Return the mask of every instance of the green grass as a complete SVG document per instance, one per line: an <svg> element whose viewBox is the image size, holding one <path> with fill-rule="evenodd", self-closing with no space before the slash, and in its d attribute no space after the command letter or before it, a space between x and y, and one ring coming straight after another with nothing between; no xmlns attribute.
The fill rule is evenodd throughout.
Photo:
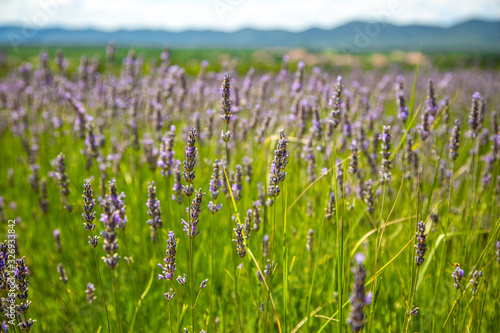
<svg viewBox="0 0 500 333"><path fill-rule="evenodd" d="M302 147L295 128L282 121L266 133L262 145L253 141L254 132L230 149L231 162L226 177L245 156L253 158L253 176L250 183L243 181L242 198L238 201L222 192L216 201L224 206L213 218L206 207L211 198L208 192L213 159L225 159L225 149L217 134L210 140L197 139L198 153L194 186L205 191L198 228L202 232L191 242L182 230L181 218L187 219L188 197L180 205L171 200L173 180L162 178L159 169L151 171L143 158L143 153L130 147L124 151L117 175L108 168L108 180L115 176L118 192L124 191L128 223L125 231L118 234L120 261L115 271L116 305L110 269L99 259L104 255L101 238L96 249L98 271L93 251L87 243L88 232L83 229L82 196L84 179L91 178L96 198L100 195L100 172L95 162L89 170L85 170L84 141L72 133L71 110L66 104L56 105L64 121L62 129L32 132L33 124L45 123L41 115L28 108L30 130L26 136L38 139L39 150L37 156L41 177L47 177L52 168L49 162L62 151L66 156L66 168L70 182L69 203L75 206L71 214L63 208L57 183L48 179L49 210L45 215L39 205L40 194L34 193L27 180L31 172L21 138L6 129L0 133L0 192L5 202L5 214L8 219L20 218L16 228L19 257L24 256L30 270L29 298L32 302L27 316L37 319L32 332L108 332L106 312L113 332L134 332L170 332L194 325L198 333L201 329L224 332L348 332L353 275L351 271L354 255L362 251L366 256L366 290L374 293L374 303L365 308L366 321L365 332L467 332L494 332L500 323L500 284L494 244L500 238L499 201L494 182L482 188L480 178L486 163L477 156L474 168L470 168L472 140L466 137L468 106L453 100L450 125L456 116L462 120L461 154L452 167L454 184L449 188L439 182L439 161L431 158L432 148L451 166L447 155L448 135L436 136L424 143L414 134L415 146L419 148L423 171L418 185L416 173L409 179L403 179L402 160L406 134L393 132L393 167L391 183L377 187L378 175L371 175L366 157L360 152L360 167L366 179L373 177L375 190L382 191L375 198L375 212L367 213L365 204L353 190L361 181L348 172L350 152L329 139L326 143L335 155L326 159L317 151L318 178L311 184L306 174L307 163L297 155ZM285 169L288 174L272 207L260 208L265 223L246 240L247 255L242 259L236 254L232 216L236 212L241 224L246 212L258 197L257 182L266 184L279 130L283 126L287 128L289 163ZM182 63L188 74L197 74L200 60L209 59L211 70L221 71L220 51L172 50L172 63ZM187 273L187 285L158 280L169 230L174 230L177 240L176 276ZM151 243L146 203L148 182L153 180L156 185L163 212L163 225L156 243ZM273 276L260 283L257 273L262 275L267 261L261 256L264 231L270 236L274 229L273 259L277 265ZM427 251L424 264L417 271L414 263L416 226L419 221L427 222ZM107 155L112 151L111 137L123 143L131 138L124 135L125 119L116 117L103 128L108 143L101 152ZM251 64L259 70L278 71L280 57L266 64L252 63L250 50L232 53L243 61L237 72L244 73ZM413 129L420 119L423 92L416 91L419 72L417 68L410 104L411 110L408 127ZM185 142L180 133L192 123L186 115L172 120L177 127L175 157L183 161ZM103 56L103 49L68 49L63 50L72 61L73 70L80 54ZM452 262L460 262L466 274L460 291L454 290L452 275ZM468 273L475 267L483 271L477 294L472 296ZM335 215L330 221L324 218L330 188L336 192ZM85 290L88 281L95 284L97 301L93 304L87 304ZM39 50L26 48L16 61L35 60ZM59 263L64 264L69 280L66 285L60 281L56 268ZM52 233L56 228L61 231L62 253L57 252ZM385 102L385 116L397 114L390 96ZM308 230L314 229L314 245L311 253L306 250ZM151 122L139 121L140 133L153 132ZM333 162L340 158L344 174L342 185L335 178L340 165ZM176 294L170 305L162 295L171 287ZM382 129L382 122L376 119L374 128L366 133L370 137ZM152 57L158 56L158 50L140 49L137 53ZM97 203L96 231L100 232L104 227L98 219L102 210ZM439 224L434 228L429 217L433 212L439 215ZM107 311L103 307L98 269L101 275ZM421 310L417 316L406 315L413 305ZM492 170L493 180L500 173L498 160ZM12 186L7 180L8 168L14 169ZM1 119L9 119L10 109L2 108ZM198 290L201 281L208 278L208 289ZM224 124L216 120L214 133L219 133ZM247 117L254 111L243 108L240 116ZM111 67L111 73L119 73L118 61ZM443 117L436 117L436 126L443 124ZM309 200L314 208L309 216L307 211ZM485 147L478 152L482 157L490 149ZM329 173L319 176L320 168L326 168ZM490 128L490 117L486 117L484 126ZM97 117L97 110L89 108L88 112ZM119 49L118 59L128 51ZM459 94L470 95L469 87ZM209 106L218 109L217 100ZM9 208L11 202L17 203L15 209ZM343 134L337 130L334 135L338 138ZM346 192L346 182L353 188ZM210 82L217 88L221 82Z"/></svg>

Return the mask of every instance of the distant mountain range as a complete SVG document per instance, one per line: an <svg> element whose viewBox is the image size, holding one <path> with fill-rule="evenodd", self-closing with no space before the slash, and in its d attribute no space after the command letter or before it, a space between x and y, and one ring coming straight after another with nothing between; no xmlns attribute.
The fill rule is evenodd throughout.
<svg viewBox="0 0 500 333"><path fill-rule="evenodd" d="M395 50L414 51L420 48L426 52L439 52L500 53L500 22L490 22L478 20L472 20L447 28L418 25L399 26L381 23L353 22L328 30L316 28L309 29L301 32L293 32L281 30L267 30L245 29L234 32L223 32L204 30L192 30L177 32L153 30L122 30L107 32L92 29L80 30L69 30L61 28L49 28L37 30L26 30L21 27L5 26L0 28L0 45L5 47L30 45L43 46L96 46L105 45L112 41L116 42L118 46L157 47L168 46L178 48L231 48L235 49L278 48L305 48L315 50L331 49L343 52L373 52Z"/></svg>

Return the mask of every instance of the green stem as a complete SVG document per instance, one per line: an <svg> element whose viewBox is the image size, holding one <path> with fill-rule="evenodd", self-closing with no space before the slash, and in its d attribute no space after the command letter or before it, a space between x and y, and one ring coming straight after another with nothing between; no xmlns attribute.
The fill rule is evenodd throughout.
<svg viewBox="0 0 500 333"><path fill-rule="evenodd" d="M93 249L94 255L95 263L98 274L101 291L102 298L105 311L106 315L108 329L108 333L112 332L111 331L110 328L110 324L108 311L107 307L106 300L104 293L104 289L103 287L102 280L100 272L100 267L99 269L97 258L96 250L95 248Z"/></svg>
<svg viewBox="0 0 500 333"><path fill-rule="evenodd" d="M214 312L212 296L214 281L214 277L213 273L214 269L214 234L215 216L216 215L212 214L211 229L211 254L210 273L210 277L211 281L209 289L209 326L208 328L209 332L212 332L212 323L214 318Z"/></svg>
<svg viewBox="0 0 500 333"><path fill-rule="evenodd" d="M193 271L194 273L193 264L193 240L194 239L190 238L190 275L191 281L190 285L191 291L191 311L192 327L194 333L195 331L195 322L194 301L194 276Z"/></svg>
<svg viewBox="0 0 500 333"><path fill-rule="evenodd" d="M111 270L112 280L112 285L113 289L115 306L116 316L117 320L118 328L119 333L121 333L121 325L119 315L118 303L117 299L116 286L114 269Z"/></svg>
<svg viewBox="0 0 500 333"><path fill-rule="evenodd" d="M174 332L173 329L172 311L171 308L171 301L172 300L168 301L169 307L169 314L170 328L170 332L172 333ZM171 281L169 281L169 291L170 293L171 285Z"/></svg>

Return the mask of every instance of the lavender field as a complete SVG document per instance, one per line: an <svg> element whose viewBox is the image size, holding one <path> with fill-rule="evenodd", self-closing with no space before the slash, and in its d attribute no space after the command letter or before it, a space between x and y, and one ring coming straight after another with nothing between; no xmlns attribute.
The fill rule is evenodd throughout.
<svg viewBox="0 0 500 333"><path fill-rule="evenodd" d="M191 59L174 62L168 50L146 57L132 51L121 60L110 45L107 58L67 57L61 52L43 53L3 68L0 83L0 215L3 243L0 247L2 326L4 332L363 332L497 332L500 324L500 182L499 71L471 66L440 70L431 61L371 68L330 66L316 67L281 53L277 67L264 69L258 61L239 64L234 57L216 63Z"/></svg>

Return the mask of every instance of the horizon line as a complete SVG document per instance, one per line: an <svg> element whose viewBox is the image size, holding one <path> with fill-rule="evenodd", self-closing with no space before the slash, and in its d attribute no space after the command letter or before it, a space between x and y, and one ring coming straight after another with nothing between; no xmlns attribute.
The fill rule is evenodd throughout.
<svg viewBox="0 0 500 333"><path fill-rule="evenodd" d="M434 24L420 23L415 23L401 24L389 22L380 22L373 20L356 20L348 21L338 25L328 28L313 26L300 30L296 31L285 28L268 28L268 29L249 26L240 28L233 30L221 30L210 28L196 28L177 30L179 29L157 28L150 28L146 27L142 28L127 28L105 29L97 27L67 27L60 25L54 25L37 28L39 30L46 30L57 29L76 32L81 31L95 31L105 33L145 31L179 33L188 32L208 32L229 33L234 33L246 30L251 30L265 32L277 31L293 33L300 33L312 30L325 30L323 31L333 30L351 24L380 24L389 25L397 27L406 27L419 26L446 30L469 22L478 21L486 23L500 23L500 19L478 18L473 17L468 19L457 22L446 26ZM25 26L12 24L0 24L0 29L13 28L21 29Z"/></svg>

